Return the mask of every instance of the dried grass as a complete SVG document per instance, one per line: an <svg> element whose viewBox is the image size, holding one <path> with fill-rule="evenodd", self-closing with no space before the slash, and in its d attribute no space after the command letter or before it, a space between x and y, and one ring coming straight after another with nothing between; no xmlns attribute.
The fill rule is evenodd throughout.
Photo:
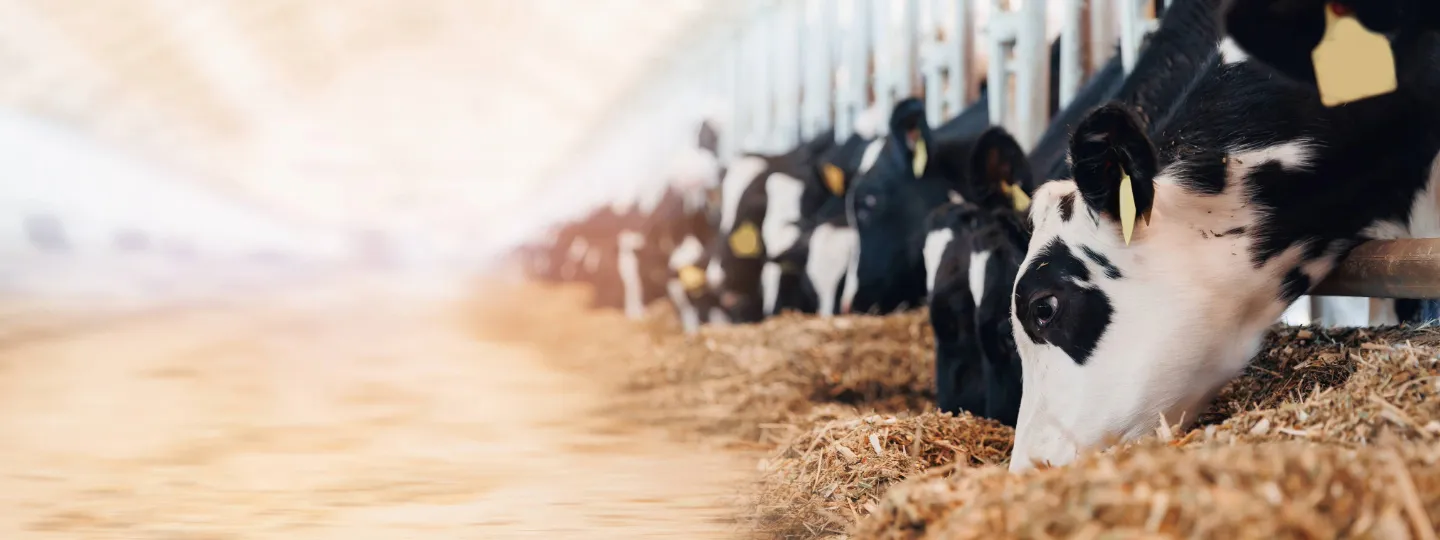
<svg viewBox="0 0 1440 540"><path fill-rule="evenodd" d="M1440 516L1440 447L1413 444L1363 450L1302 443L1268 443L1257 445L1213 446L1186 452L1160 445L1138 447L1126 452L1091 456L1071 466L1017 476L998 468L975 470L955 477L908 483L887 493L881 510L859 527L858 538L911 539L929 538L980 539L1023 538L1223 538L1228 539L1433 538L1433 519Z"/></svg>
<svg viewBox="0 0 1440 540"><path fill-rule="evenodd" d="M794 315L781 316L756 325L704 328L697 335L666 339L651 347L648 364L633 372L629 389L636 394L636 408L645 411L651 420L709 436L732 437L737 443L768 449L785 442L791 433L776 428L791 425L792 419L805 417L816 404L841 404L879 413L918 412L933 408L933 341L924 312L882 317L845 317L825 320Z"/></svg>
<svg viewBox="0 0 1440 540"><path fill-rule="evenodd" d="M850 407L831 406L819 408L796 423L811 426L761 462L762 477L749 519L754 530L766 536L780 538L843 534L858 517L871 513L883 493L896 482L928 470L941 471L1003 462L1010 452L1012 430L995 422L966 415L956 416L931 412L912 417L860 413Z"/></svg>
<svg viewBox="0 0 1440 540"><path fill-rule="evenodd" d="M708 328L693 336L679 336L671 313L654 307L644 323L654 338L638 355L630 345L586 354L621 356L632 371L628 384L631 414L673 427L676 433L757 453L759 477L744 517L759 536L771 538L1160 538L1430 538L1440 513L1440 331L1397 328L1326 331L1277 327L1245 374L1222 390L1211 408L1189 432L1158 430L1161 434L1082 458L1073 465L1016 476L1005 471L1013 434L1008 428L966 415L955 417L933 413L933 343L925 313L828 319L782 316L757 325Z"/></svg>
<svg viewBox="0 0 1440 540"><path fill-rule="evenodd" d="M1157 436L1082 458L1070 466L1011 476L1001 466L967 470L948 478L920 476L894 489L856 535L863 538L1030 538L1034 537L1141 538L1180 536L1195 538L1433 538L1433 523L1440 523L1440 400L1434 399L1440 391L1440 336L1433 330L1387 329L1326 333L1305 329L1279 329L1254 368L1224 391L1209 424L1183 434Z"/></svg>

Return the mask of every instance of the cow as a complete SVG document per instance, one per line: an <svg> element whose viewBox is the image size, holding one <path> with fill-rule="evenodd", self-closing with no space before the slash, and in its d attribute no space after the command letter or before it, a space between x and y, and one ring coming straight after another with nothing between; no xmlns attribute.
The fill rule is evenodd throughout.
<svg viewBox="0 0 1440 540"><path fill-rule="evenodd" d="M1195 420L1222 385L1240 373L1259 348L1263 333L1293 301L1323 279L1356 244L1369 239L1436 236L1440 231L1435 162L1440 143L1435 87L1402 86L1398 91L1333 108L1325 107L1315 89L1277 77L1216 40L1211 49L1219 61L1189 84L1184 96L1164 117L1144 119L1129 103L1113 102L1095 109L1075 128L1069 151L1074 180L1044 183L1034 194L1030 217L1034 232L1012 294L1012 324L1023 367L1023 391L1010 470L1025 471L1040 461L1062 466L1084 450L1149 434L1161 421L1185 427ZM1433 39L1415 39L1400 57L1440 59L1440 48Z"/></svg>
<svg viewBox="0 0 1440 540"><path fill-rule="evenodd" d="M799 237L798 222L805 178L810 175L813 160L834 145L834 132L827 131L789 152L778 155L747 154L731 162L721 183L721 218L706 272L710 285L718 294L729 319L737 323L759 322L768 312L773 313L790 306L773 303L767 306L764 291L767 282L777 292L772 298L777 298L783 285L797 286L793 279L787 284L778 264L767 265L767 260L789 249Z"/></svg>
<svg viewBox="0 0 1440 540"><path fill-rule="evenodd" d="M963 410L1013 426L1018 413L1021 393L1021 368L1009 327L1010 290L1029 241L1023 218L1029 199L1006 185L1034 185L1031 169L1018 144L1000 128L992 128L977 144L969 162L970 170L958 187L967 201L943 204L927 217L927 232L923 248L931 323L936 343L937 404L942 411L956 413Z"/></svg>
<svg viewBox="0 0 1440 540"><path fill-rule="evenodd" d="M886 313L920 305L926 296L924 263L922 253L926 216L937 207L955 197L956 181L965 175L970 154L976 140L988 127L988 114L981 107L972 107L932 132L925 119L923 102L916 98L908 98L896 104L890 119L890 131L883 144L849 191L846 202L848 218L856 229L858 244L846 272L841 312L875 312Z"/></svg>
<svg viewBox="0 0 1440 540"><path fill-rule="evenodd" d="M1390 36L1392 53L1398 56L1410 50L1400 39L1416 39L1420 34L1440 30L1440 3L1432 0L1348 0L1341 2L1330 0L1226 0L1221 12L1225 32L1235 49L1232 53L1243 52L1289 79L1314 87L1317 81L1312 53L1321 42L1326 32L1327 19L1333 15L1352 15L1368 31ZM1407 77L1435 77L1434 69L1426 69L1421 73L1401 74L1398 84L1408 84ZM1410 59L1396 58L1397 64L1412 63Z"/></svg>

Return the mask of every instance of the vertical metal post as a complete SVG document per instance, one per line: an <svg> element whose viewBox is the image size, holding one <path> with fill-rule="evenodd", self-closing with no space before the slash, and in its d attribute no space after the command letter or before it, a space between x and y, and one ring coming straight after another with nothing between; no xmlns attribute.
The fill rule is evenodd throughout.
<svg viewBox="0 0 1440 540"><path fill-rule="evenodd" d="M1084 75L1084 66L1082 65L1081 36L1083 28L1083 0L1062 0L1064 4L1064 16L1060 39L1061 47L1058 89L1058 105L1062 110L1073 100L1082 83Z"/></svg>
<svg viewBox="0 0 1440 540"><path fill-rule="evenodd" d="M769 52L771 63L773 114L770 137L772 151L779 152L787 151L798 145L800 68L798 56L800 52L798 5L795 1L781 3L774 8L769 18L768 33L772 48Z"/></svg>
<svg viewBox="0 0 1440 540"><path fill-rule="evenodd" d="M1130 73L1134 66L1138 55L1139 41L1142 22L1139 7L1139 0L1117 0L1120 4L1120 36L1122 65L1125 73Z"/></svg>
<svg viewBox="0 0 1440 540"><path fill-rule="evenodd" d="M1009 73L1007 57L1014 32L1010 14L1002 9L1002 0L991 0L991 5L986 36L989 58L987 73L988 84L987 91L989 114L991 124L1009 127L1008 116L1008 81Z"/></svg>
<svg viewBox="0 0 1440 540"><path fill-rule="evenodd" d="M1045 129L1048 121L1049 73L1049 49L1046 45L1046 0L1026 0L1019 14L1015 45L1016 55L1015 69L1016 77L1016 128L1014 133L1023 150L1031 149Z"/></svg>
<svg viewBox="0 0 1440 540"><path fill-rule="evenodd" d="M840 31L835 32L842 48L843 66L837 74L838 89L836 113L837 134L846 137L853 131L855 119L869 104L867 93L869 88L868 65L871 50L870 33L870 0L843 0L837 13Z"/></svg>
<svg viewBox="0 0 1440 540"><path fill-rule="evenodd" d="M899 41L895 48L897 57L896 76L894 90L897 96L906 97L915 95L914 88L918 72L920 35L919 28L919 0L901 0L903 9L902 18L900 22Z"/></svg>
<svg viewBox="0 0 1440 540"><path fill-rule="evenodd" d="M866 3L872 45L874 72L873 78L866 73L870 89L874 96L875 106L887 111L893 108L894 101L892 92L897 69L894 62L894 34L892 30L890 5L893 0L872 0Z"/></svg>
<svg viewBox="0 0 1440 540"><path fill-rule="evenodd" d="M1093 73L1101 69L1112 56L1116 42L1116 17L1115 0L1088 0L1089 4L1090 40L1089 44L1090 52L1090 62L1089 71Z"/></svg>
<svg viewBox="0 0 1440 540"><path fill-rule="evenodd" d="M803 90L802 108L804 112L804 121L802 125L802 138L809 140L830 126L831 104L834 92L833 87L834 58L832 42L834 2L822 0L805 0L805 16L802 22L805 48L802 58L806 75Z"/></svg>
<svg viewBox="0 0 1440 540"><path fill-rule="evenodd" d="M974 55L974 21L970 0L947 0L954 4L955 13L953 23L954 27L948 36L950 42L947 48L954 56L949 65L949 78L950 90L948 115L952 117L958 115L969 103L969 90L972 62Z"/></svg>

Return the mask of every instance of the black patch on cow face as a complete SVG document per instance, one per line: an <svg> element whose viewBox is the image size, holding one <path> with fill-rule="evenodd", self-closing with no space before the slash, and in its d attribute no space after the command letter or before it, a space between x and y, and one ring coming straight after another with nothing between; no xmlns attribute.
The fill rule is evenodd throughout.
<svg viewBox="0 0 1440 540"><path fill-rule="evenodd" d="M1093 262L1102 267L1107 278L1117 280L1123 277L1120 271L1107 257L1087 246L1081 246L1082 252Z"/></svg>
<svg viewBox="0 0 1440 540"><path fill-rule="evenodd" d="M1311 282L1310 278L1298 269L1291 269L1286 275L1282 281L1281 294L1279 298L1287 303L1293 302L1310 290Z"/></svg>
<svg viewBox="0 0 1440 540"><path fill-rule="evenodd" d="M1090 274L1084 263L1074 255L1066 244L1058 239L1054 239L1042 248L1031 261L1015 288L1014 299L1016 314L1027 337L1035 344L1048 344L1058 347L1079 365L1083 366L1090 358L1109 325L1113 315L1113 308L1107 295L1101 289L1078 285L1077 281L1090 282Z"/></svg>
<svg viewBox="0 0 1440 540"><path fill-rule="evenodd" d="M1072 191L1061 196L1059 200L1059 213L1063 222L1069 222L1073 216L1074 212L1074 206L1076 197L1076 193Z"/></svg>
<svg viewBox="0 0 1440 540"><path fill-rule="evenodd" d="M1201 195L1220 195L1224 190L1226 186L1228 159L1225 153L1218 150L1181 150L1178 159L1182 160L1183 165L1177 173L1176 184L1189 192Z"/></svg>

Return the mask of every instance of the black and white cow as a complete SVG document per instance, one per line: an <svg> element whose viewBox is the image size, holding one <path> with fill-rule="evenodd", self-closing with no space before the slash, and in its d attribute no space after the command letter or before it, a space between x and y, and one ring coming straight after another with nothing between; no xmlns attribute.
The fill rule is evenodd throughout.
<svg viewBox="0 0 1440 540"><path fill-rule="evenodd" d="M800 205L806 178L811 176L813 160L834 145L834 133L827 131L787 153L773 156L754 154L744 155L731 163L721 184L721 218L707 273L712 289L716 290L729 318L736 323L758 322L767 314L789 309L802 309L806 306L786 306L777 301L785 288L800 286L797 276L786 276L778 263L768 262L790 248L799 238ZM764 292L768 285L775 293L767 298Z"/></svg>
<svg viewBox="0 0 1440 540"><path fill-rule="evenodd" d="M1440 230L1434 158L1440 149L1440 123L1435 122L1437 88L1402 87L1400 91L1334 108L1324 107L1315 89L1279 78L1216 43L1223 61L1191 84L1182 102L1148 125L1127 104L1109 104L1094 111L1076 128L1069 151L1075 180L1048 182L1036 191L1031 209L1033 236L1012 295L1015 340L1023 361L1024 387L1011 471L1029 470L1035 462L1069 463L1078 452L1150 433L1161 420L1189 425L1223 384L1240 373L1259 348L1262 335L1288 305L1325 277L1351 248L1367 238L1434 237ZM1422 38L1400 57L1433 62L1440 57L1440 45ZM1133 238L1128 242L1121 236L1133 209Z"/></svg>
<svg viewBox="0 0 1440 540"><path fill-rule="evenodd" d="M789 306L805 306L804 312L818 313L822 317L833 316L839 303L844 274L858 240L845 212L845 194L864 165L873 164L884 142L876 136L888 112L872 107L857 119L853 134L843 143L828 150L814 161L812 174L808 177L801 196L798 238L791 247L769 261L779 265L783 275L791 275L800 287L782 287L777 290L775 304Z"/></svg>
<svg viewBox="0 0 1440 540"><path fill-rule="evenodd" d="M1365 29L1390 36L1407 35L1406 39L1413 39L1424 31L1440 31L1440 3L1432 0L1347 0L1340 2L1332 0L1226 0L1222 12L1225 31L1236 47L1290 79L1312 86L1317 84L1312 52L1321 42L1326 30L1328 12L1352 15ZM1392 41L1392 51L1402 53L1411 49L1405 43Z"/></svg>
<svg viewBox="0 0 1440 540"><path fill-rule="evenodd" d="M969 196L970 201L944 204L929 216L924 251L931 322L936 342L937 403L943 412L967 411L1013 426L1020 406L1021 370L1010 327L1010 290L1029 241L1022 215L1029 200L1005 188L1006 184L1033 185L1032 172L1017 143L997 127L983 135L970 161L971 169L961 190Z"/></svg>
<svg viewBox="0 0 1440 540"><path fill-rule="evenodd" d="M858 244L845 277L842 312L885 313L920 305L926 297L925 269L922 251L926 233L925 220L929 213L948 201L959 200L958 186L969 172L968 165L975 142L988 127L988 114L983 107L972 107L932 132L925 119L923 102L915 98L907 98L896 105L890 119L890 131L883 146L879 148L847 194L847 213L858 234Z"/></svg>

